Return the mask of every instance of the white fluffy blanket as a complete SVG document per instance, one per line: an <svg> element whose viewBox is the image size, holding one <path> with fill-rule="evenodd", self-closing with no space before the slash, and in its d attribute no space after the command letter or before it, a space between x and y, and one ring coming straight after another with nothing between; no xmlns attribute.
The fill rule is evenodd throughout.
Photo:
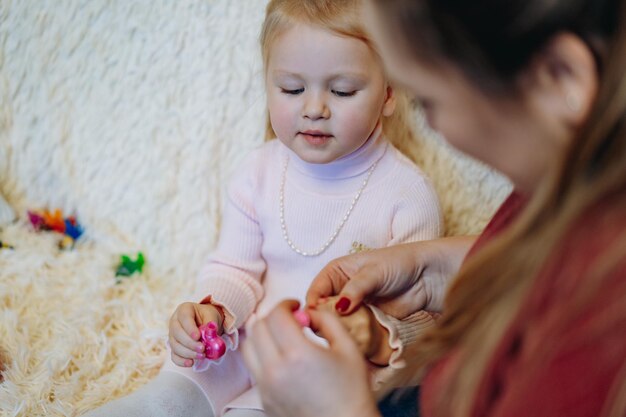
<svg viewBox="0 0 626 417"><path fill-rule="evenodd" d="M101 403L131 391L154 376L163 360L167 318L174 306L190 292L195 273L216 240L225 181L244 155L262 141L265 112L257 38L266 0L78 0L22 1L0 0L0 190L20 219L0 226L0 240L14 245L16 250L0 250L0 350L6 370L0 389L0 416L77 415ZM504 180L480 165L458 156L431 133L418 142L423 168L432 176L443 203L449 235L479 231L510 188ZM76 214L87 232L74 251L62 252L57 249L58 234L34 232L26 222L26 209L61 208L67 214ZM145 252L149 264L143 275L115 284L114 273L120 253Z"/></svg>

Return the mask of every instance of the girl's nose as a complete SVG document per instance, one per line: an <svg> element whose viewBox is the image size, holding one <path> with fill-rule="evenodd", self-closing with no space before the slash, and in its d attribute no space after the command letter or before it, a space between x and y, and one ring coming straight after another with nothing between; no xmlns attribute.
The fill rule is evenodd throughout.
<svg viewBox="0 0 626 417"><path fill-rule="evenodd" d="M330 111L325 101L321 95L317 94L312 94L305 98L306 100L304 104L303 113L304 118L311 119L311 120L326 119L330 117Z"/></svg>

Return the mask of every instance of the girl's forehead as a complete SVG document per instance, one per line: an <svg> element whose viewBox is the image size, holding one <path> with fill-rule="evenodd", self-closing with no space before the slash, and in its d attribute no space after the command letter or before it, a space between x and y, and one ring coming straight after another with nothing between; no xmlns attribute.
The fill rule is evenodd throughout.
<svg viewBox="0 0 626 417"><path fill-rule="evenodd" d="M322 70L327 71L332 68L337 72L369 72L371 68L379 66L377 56L368 44L359 38L342 35L321 27L303 24L295 24L277 36L270 46L268 69L285 72L314 72Z"/></svg>

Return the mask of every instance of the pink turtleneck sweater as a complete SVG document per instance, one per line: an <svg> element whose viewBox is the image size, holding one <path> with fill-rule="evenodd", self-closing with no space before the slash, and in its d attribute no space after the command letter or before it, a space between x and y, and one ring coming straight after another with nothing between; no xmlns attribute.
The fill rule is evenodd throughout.
<svg viewBox="0 0 626 417"><path fill-rule="evenodd" d="M230 350L238 347L238 329L257 315L264 315L284 298L294 298L303 301L310 283L322 267L335 258L346 255L356 248L380 248L400 243L437 238L443 233L442 217L438 199L430 182L418 168L384 139L379 127L363 146L354 152L328 164L314 164L305 162L278 140L269 141L253 152L236 173L229 187L218 244L202 270L197 284L197 298L223 307L226 314L225 334ZM377 164L357 203L334 241L319 256L305 257L295 252L286 242L280 223L280 185L284 174L284 218L289 235L296 247L312 253L325 244L336 230L374 163ZM403 323L383 316L379 311L375 311L379 320L390 330L392 347L399 351L404 343L414 338L416 330L410 320ZM420 315L415 319L418 324L432 319ZM287 170L282 170L288 157Z"/></svg>

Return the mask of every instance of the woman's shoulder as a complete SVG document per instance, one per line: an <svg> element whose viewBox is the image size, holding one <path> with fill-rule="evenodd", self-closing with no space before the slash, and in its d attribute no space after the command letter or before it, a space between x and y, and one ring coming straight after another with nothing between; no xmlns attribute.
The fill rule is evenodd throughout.
<svg viewBox="0 0 626 417"><path fill-rule="evenodd" d="M623 260L626 260L626 198L617 196L596 203L583 212L570 226L566 237L562 243L563 248L570 254L585 254L589 260L600 257L604 258L608 252L614 251L623 252Z"/></svg>
<svg viewBox="0 0 626 417"><path fill-rule="evenodd" d="M562 237L549 257L538 281L538 284L544 291L537 295L537 305L571 305L578 309L583 299L589 311L601 311L614 296L621 304L626 294L626 215L626 201L606 200L593 205L586 210L571 223L567 231Z"/></svg>

